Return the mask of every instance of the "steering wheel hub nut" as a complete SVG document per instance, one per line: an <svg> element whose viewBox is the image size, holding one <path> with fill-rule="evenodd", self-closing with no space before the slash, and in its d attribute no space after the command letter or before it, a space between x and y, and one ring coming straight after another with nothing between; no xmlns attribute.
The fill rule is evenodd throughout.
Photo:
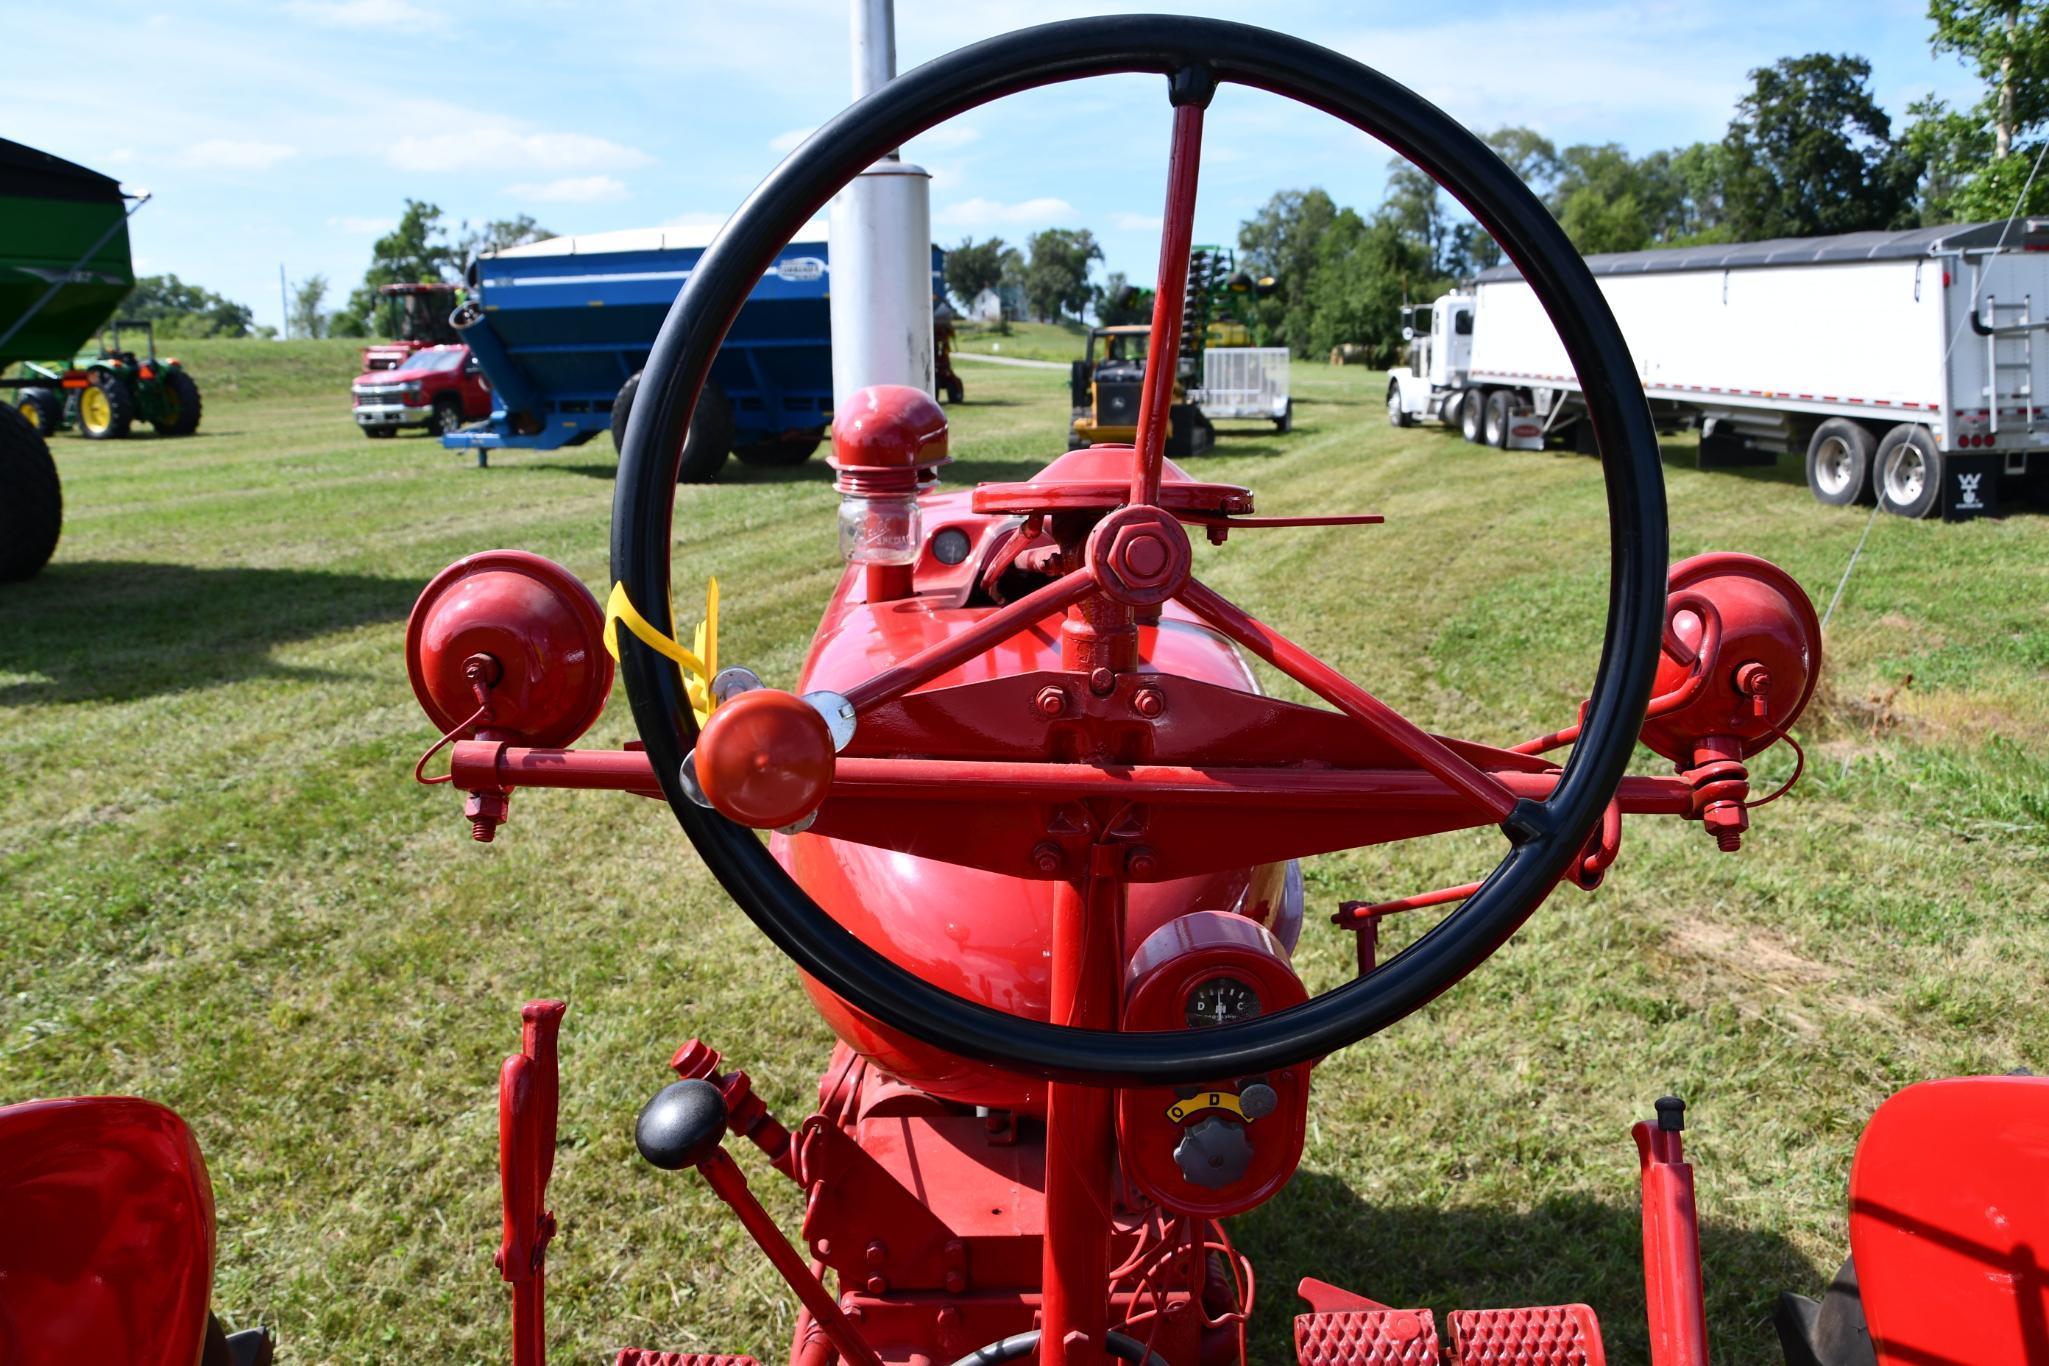
<svg viewBox="0 0 2049 1366"><path fill-rule="evenodd" d="M1187 534L1173 516L1158 507L1130 506L1116 510L1104 518L1091 533L1086 546L1089 570L1103 592L1118 602L1133 606L1151 606L1163 603L1180 590L1190 573L1192 558Z"/></svg>

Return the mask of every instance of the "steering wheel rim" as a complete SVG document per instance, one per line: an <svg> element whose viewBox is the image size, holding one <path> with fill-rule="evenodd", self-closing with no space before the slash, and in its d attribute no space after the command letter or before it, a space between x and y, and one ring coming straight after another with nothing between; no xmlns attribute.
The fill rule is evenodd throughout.
<svg viewBox="0 0 2049 1366"><path fill-rule="evenodd" d="M799 967L859 1011L890 1027L968 1058L1043 1077L1109 1085L1183 1084L1295 1065L1364 1039L1421 1007L1485 960L1532 914L1567 868L1621 780L1650 698L1663 624L1667 527L1656 432L1624 340L1593 279L1547 210L1483 143L1428 102L1364 65L1300 39L1233 22L1171 16L1107 16L1042 25L972 44L909 72L837 115L778 165L732 216L700 261L658 333L626 431L615 492L611 570L637 604L668 604L676 463L688 417L731 322L778 250L861 170L927 128L1003 96L1068 80L1139 72L1169 77L1189 66L1314 107L1377 138L1436 179L1490 231L1544 304L1578 374L1604 468L1610 529L1611 581L1604 644L1579 740L1549 798L1521 802L1504 825L1512 848L1463 906L1374 972L1284 1011L1206 1030L1124 1034L1035 1021L958 997L898 966L839 925L775 861L755 833L690 800L678 772L697 730L679 674L663 656L622 632L620 666L639 733L674 814L709 869L760 930Z"/></svg>

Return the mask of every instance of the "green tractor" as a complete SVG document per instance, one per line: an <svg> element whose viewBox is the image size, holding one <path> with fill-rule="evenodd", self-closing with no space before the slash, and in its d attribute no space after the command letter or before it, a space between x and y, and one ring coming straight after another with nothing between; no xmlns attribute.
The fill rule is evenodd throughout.
<svg viewBox="0 0 2049 1366"><path fill-rule="evenodd" d="M28 363L23 368L30 385L16 390L16 405L22 415L45 436L73 426L87 439L100 440L126 436L136 420L149 422L161 436L185 436L196 431L203 411L198 386L175 358L157 357L152 323L147 320L116 320L102 338L98 352L79 355L68 368ZM142 357L123 347L122 331L144 333L145 353Z"/></svg>

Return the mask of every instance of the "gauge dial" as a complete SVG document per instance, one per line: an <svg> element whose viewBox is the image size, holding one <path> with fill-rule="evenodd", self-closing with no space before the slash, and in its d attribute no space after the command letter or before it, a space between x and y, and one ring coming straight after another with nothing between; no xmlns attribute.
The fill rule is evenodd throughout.
<svg viewBox="0 0 2049 1366"><path fill-rule="evenodd" d="M1231 1023L1253 1018L1261 1014L1261 1004L1255 990L1242 980L1229 976L1216 976L1205 980L1195 987L1187 999L1185 1018L1189 1028L1201 1028Z"/></svg>

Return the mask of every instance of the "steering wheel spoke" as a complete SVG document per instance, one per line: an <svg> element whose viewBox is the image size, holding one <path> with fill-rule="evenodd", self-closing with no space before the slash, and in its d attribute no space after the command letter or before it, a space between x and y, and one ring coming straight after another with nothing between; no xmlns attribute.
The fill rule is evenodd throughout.
<svg viewBox="0 0 2049 1366"><path fill-rule="evenodd" d="M1170 78L1170 98L1174 106L1160 254L1135 441L1130 503L1137 506L1152 506L1158 498L1184 318L1205 109L1215 89L1215 75L1206 67L1190 65L1180 68Z"/></svg>

